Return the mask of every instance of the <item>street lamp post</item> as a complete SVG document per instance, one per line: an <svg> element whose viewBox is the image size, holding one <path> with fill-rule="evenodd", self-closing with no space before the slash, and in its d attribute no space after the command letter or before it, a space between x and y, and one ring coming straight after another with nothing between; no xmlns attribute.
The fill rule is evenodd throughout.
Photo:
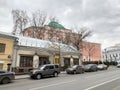
<svg viewBox="0 0 120 90"><path fill-rule="evenodd" d="M104 49L105 51L105 55L106 61L107 63L107 51L108 50Z"/></svg>
<svg viewBox="0 0 120 90"><path fill-rule="evenodd" d="M61 39L60 38L58 39L59 45L59 64L61 67L61 48L60 47Z"/></svg>
<svg viewBox="0 0 120 90"><path fill-rule="evenodd" d="M107 59L107 50L105 49L104 48L105 52L106 62L107 66L109 66L109 63Z"/></svg>

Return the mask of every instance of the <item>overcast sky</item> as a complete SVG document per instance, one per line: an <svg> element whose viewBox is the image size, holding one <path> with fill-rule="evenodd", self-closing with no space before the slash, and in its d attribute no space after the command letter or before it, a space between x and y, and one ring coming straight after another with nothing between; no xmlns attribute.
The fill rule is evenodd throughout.
<svg viewBox="0 0 120 90"><path fill-rule="evenodd" d="M13 23L11 14L11 10L14 9L18 9L25 10L28 12L32 12L37 10L41 10L46 12L48 15L55 16L59 19L59 21L64 27L69 29L70 28L76 26L85 26L90 28L93 32L92 36L87 39L89 41L97 43L101 43L102 47L103 48L111 46L115 44L120 43L120 0L0 0L0 31L7 32L11 32L13 29Z"/></svg>

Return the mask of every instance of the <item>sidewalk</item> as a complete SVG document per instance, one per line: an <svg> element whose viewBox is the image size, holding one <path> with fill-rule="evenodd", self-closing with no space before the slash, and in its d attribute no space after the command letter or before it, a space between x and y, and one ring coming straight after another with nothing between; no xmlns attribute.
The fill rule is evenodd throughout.
<svg viewBox="0 0 120 90"><path fill-rule="evenodd" d="M29 74L24 74L26 75L15 75L15 80L23 79L30 78ZM60 73L63 74L67 72L63 71Z"/></svg>
<svg viewBox="0 0 120 90"><path fill-rule="evenodd" d="M29 75L27 74L23 75L15 75L15 78L16 80L29 78Z"/></svg>

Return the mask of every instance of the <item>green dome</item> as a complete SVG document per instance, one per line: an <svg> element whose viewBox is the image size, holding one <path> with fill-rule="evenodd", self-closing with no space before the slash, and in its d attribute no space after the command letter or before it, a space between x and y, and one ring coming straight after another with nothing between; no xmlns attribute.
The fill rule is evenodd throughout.
<svg viewBox="0 0 120 90"><path fill-rule="evenodd" d="M65 29L64 26L63 26L57 22L51 21L53 22L51 22L47 25L50 26L58 28Z"/></svg>

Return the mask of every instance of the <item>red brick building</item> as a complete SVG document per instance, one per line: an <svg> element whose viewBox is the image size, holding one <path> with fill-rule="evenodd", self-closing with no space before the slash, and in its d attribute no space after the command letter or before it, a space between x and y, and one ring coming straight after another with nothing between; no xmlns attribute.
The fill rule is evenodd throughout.
<svg viewBox="0 0 120 90"><path fill-rule="evenodd" d="M49 23L49 25L45 25L44 27L30 27L25 29L23 33L23 36L27 36L29 37L36 38L44 40L46 40L54 42L59 42L59 39L62 43L67 44L74 45L70 42L73 41L71 42L75 41L75 38L73 37L77 37L78 39L78 35L77 34L72 32L72 30L66 29L60 24L55 22L51 22L53 23ZM83 41L81 45L82 45L82 47L80 51L81 51L83 58L82 57L83 61L101 61L101 44L88 42Z"/></svg>
<svg viewBox="0 0 120 90"><path fill-rule="evenodd" d="M101 61L102 56L101 55L101 44L89 42L84 42L83 40L82 47L83 45L82 51L83 57L83 61L91 61L92 62L97 61Z"/></svg>

